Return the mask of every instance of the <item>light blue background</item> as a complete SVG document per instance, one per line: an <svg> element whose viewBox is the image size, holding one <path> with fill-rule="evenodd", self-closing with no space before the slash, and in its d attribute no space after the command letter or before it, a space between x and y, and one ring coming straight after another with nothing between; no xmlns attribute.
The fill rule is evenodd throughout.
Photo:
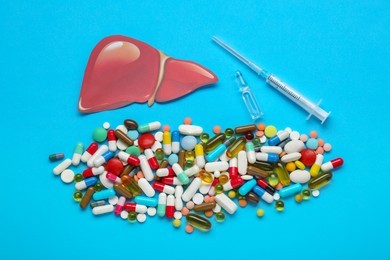
<svg viewBox="0 0 390 260"><path fill-rule="evenodd" d="M349 258L390 259L389 241L388 158L390 51L390 1L170 1L164 4L153 1L9 1L0 3L0 65L2 160L2 179L0 221L0 259L7 259L91 259L152 259L226 259L234 257L257 259L304 259ZM262 220L255 217L256 207L249 206L226 218L225 223L215 225L210 233L195 232L188 236L183 229L175 230L167 220L149 217L145 224L131 224L113 216L93 217L89 210L82 212L72 198L74 188L64 184L52 174L53 164L48 162L47 155L62 150L70 157L76 142L90 143L91 130L108 120L114 126L131 117L141 123L158 120L173 127L181 123L187 116L210 132L216 123L224 128L250 123L249 117L238 92L232 74L239 68L252 88L265 113L264 122L282 128L288 126L303 133L314 129L335 148L325 158L344 157L345 165L335 173L333 183L321 191L320 197L298 205L291 199L286 200L286 210L278 214L273 207L260 202L267 213ZM174 102L153 105L150 109L145 103L90 115L80 115L76 108L84 70L92 49L103 37L120 34L140 39L174 57L196 61L218 74L219 82ZM323 99L323 107L333 113L322 127L315 119L305 122L306 113L268 86L246 67L211 42L211 35L218 35L254 61L277 75L313 100Z"/></svg>

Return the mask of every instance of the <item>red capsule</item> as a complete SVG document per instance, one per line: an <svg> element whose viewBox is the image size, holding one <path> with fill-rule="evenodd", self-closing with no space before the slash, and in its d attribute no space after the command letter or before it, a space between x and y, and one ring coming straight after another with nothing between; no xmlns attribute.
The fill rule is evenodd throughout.
<svg viewBox="0 0 390 260"><path fill-rule="evenodd" d="M151 168L154 170L156 170L160 167L159 166L158 162L152 150L150 149L145 149L144 152L145 155Z"/></svg>
<svg viewBox="0 0 390 260"><path fill-rule="evenodd" d="M174 202L175 204L175 199L173 195L169 195L167 198L166 211L166 217L169 218L173 218L174 216L175 209Z"/></svg>
<svg viewBox="0 0 390 260"><path fill-rule="evenodd" d="M109 131L108 129L107 136L108 141L116 141L115 131L111 129Z"/></svg>
<svg viewBox="0 0 390 260"><path fill-rule="evenodd" d="M96 152L98 148L98 144L95 142L91 143L90 146L85 150L91 155L92 155Z"/></svg>

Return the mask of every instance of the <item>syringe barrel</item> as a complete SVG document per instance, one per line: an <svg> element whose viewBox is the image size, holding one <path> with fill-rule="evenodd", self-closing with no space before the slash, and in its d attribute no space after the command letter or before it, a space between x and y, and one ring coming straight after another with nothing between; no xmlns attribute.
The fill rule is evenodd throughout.
<svg viewBox="0 0 390 260"><path fill-rule="evenodd" d="M285 83L273 74L269 74L266 80L266 81L269 85L273 86L276 89L295 103L304 109L311 115L311 114L318 118L323 123L329 115L331 113L329 113L325 111L316 104L311 101L297 91L292 87Z"/></svg>

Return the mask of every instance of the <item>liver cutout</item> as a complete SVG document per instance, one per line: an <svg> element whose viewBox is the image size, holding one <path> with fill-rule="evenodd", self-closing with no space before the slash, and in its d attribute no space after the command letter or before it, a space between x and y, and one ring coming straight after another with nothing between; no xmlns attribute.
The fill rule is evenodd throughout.
<svg viewBox="0 0 390 260"><path fill-rule="evenodd" d="M212 72L198 64L190 61L182 61L171 58L149 45L135 39L123 36L109 36L98 43L91 53L85 72L80 95L78 108L81 113L89 113L118 108L135 102L143 103L149 100L149 105L153 104L154 99L159 102L165 102L185 95L204 85L213 83L217 81L217 77Z"/></svg>

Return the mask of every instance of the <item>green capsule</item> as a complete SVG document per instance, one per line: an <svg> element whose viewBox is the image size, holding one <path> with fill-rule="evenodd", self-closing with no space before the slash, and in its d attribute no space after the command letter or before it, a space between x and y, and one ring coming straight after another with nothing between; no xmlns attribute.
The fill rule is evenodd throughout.
<svg viewBox="0 0 390 260"><path fill-rule="evenodd" d="M284 202L282 200L278 200L275 205L278 212L279 211L283 211L284 209Z"/></svg>
<svg viewBox="0 0 390 260"><path fill-rule="evenodd" d="M84 144L80 142L76 144L74 151L74 153L81 155L83 154L84 148Z"/></svg>
<svg viewBox="0 0 390 260"><path fill-rule="evenodd" d="M130 223L134 223L136 222L137 214L136 212L130 211L128 214L128 219Z"/></svg>
<svg viewBox="0 0 390 260"><path fill-rule="evenodd" d="M49 160L52 162L60 160L64 158L64 153L55 153L57 154L53 154L49 155Z"/></svg>
<svg viewBox="0 0 390 260"><path fill-rule="evenodd" d="M221 133L216 135L215 136L207 141L204 146L204 150L206 153L210 152L216 148L216 147L224 142L226 138L225 134Z"/></svg>
<svg viewBox="0 0 390 260"><path fill-rule="evenodd" d="M79 173L74 176L74 180L75 182L79 182L83 180L84 180L84 178L82 174Z"/></svg>
<svg viewBox="0 0 390 260"><path fill-rule="evenodd" d="M193 226L194 227L199 229L203 231L208 231L211 229L212 225L210 221L203 217L199 215L190 213L186 217L187 222Z"/></svg>
<svg viewBox="0 0 390 260"><path fill-rule="evenodd" d="M82 199L83 195L81 191L77 190L73 195L73 197L76 202L80 202Z"/></svg>
<svg viewBox="0 0 390 260"><path fill-rule="evenodd" d="M94 187L95 192L99 192L100 191L105 187L99 182L95 184Z"/></svg>
<svg viewBox="0 0 390 260"><path fill-rule="evenodd" d="M274 171L278 177L278 178L280 182L283 186L289 186L291 181L288 173L286 169L285 169L283 164L279 163L278 162L277 166Z"/></svg>
<svg viewBox="0 0 390 260"><path fill-rule="evenodd" d="M225 218L225 214L221 211L222 212L217 212L215 216L216 220L216 221L221 223L224 222Z"/></svg>
<svg viewBox="0 0 390 260"><path fill-rule="evenodd" d="M200 138L201 142L206 143L209 139L209 134L207 133L201 133Z"/></svg>
<svg viewBox="0 0 390 260"><path fill-rule="evenodd" d="M229 158L233 158L233 157L237 156L238 153L245 147L246 141L245 137L242 136L234 141L227 150L226 153L226 154Z"/></svg>
<svg viewBox="0 0 390 260"><path fill-rule="evenodd" d="M227 128L224 132L224 133L227 139L228 138L229 138L233 136L234 134L234 130L231 128Z"/></svg>
<svg viewBox="0 0 390 260"><path fill-rule="evenodd" d="M302 195L303 199L308 200L309 199L311 195L311 191L308 189L306 189L302 191Z"/></svg>
<svg viewBox="0 0 390 260"><path fill-rule="evenodd" d="M156 148L155 155L156 159L159 161L163 160L165 157L165 155L163 149L159 148L157 150Z"/></svg>
<svg viewBox="0 0 390 260"><path fill-rule="evenodd" d="M327 172L320 174L313 178L309 181L308 186L311 189L319 189L326 185L331 181L332 177L332 173L330 172Z"/></svg>

